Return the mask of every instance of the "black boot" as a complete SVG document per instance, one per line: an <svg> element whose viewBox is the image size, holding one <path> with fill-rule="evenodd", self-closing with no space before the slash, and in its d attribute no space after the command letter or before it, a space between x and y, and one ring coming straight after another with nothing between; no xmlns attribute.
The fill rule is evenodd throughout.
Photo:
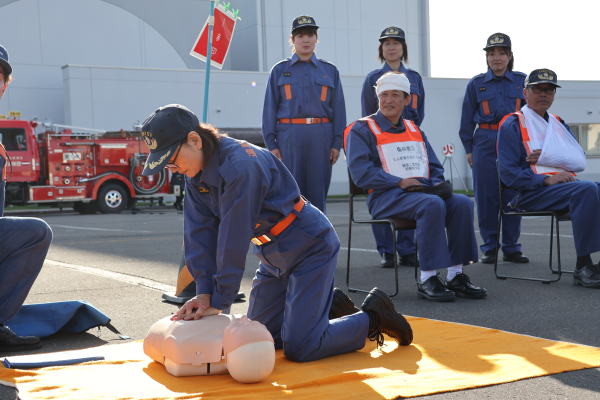
<svg viewBox="0 0 600 400"><path fill-rule="evenodd" d="M20 351L36 349L41 348L42 344L39 337L33 336L19 336L7 326L0 324L0 351Z"/></svg>
<svg viewBox="0 0 600 400"><path fill-rule="evenodd" d="M368 336L371 341L377 341L379 347L383 344L383 338L382 333L386 334L397 341L401 346L407 346L411 344L413 339L413 333L409 323L402 315L395 310L393 302L387 294L378 288L373 288L362 303L361 309L369 316L370 323Z"/></svg>
<svg viewBox="0 0 600 400"><path fill-rule="evenodd" d="M380 263L381 267L384 268L390 268L394 267L394 255L389 253L383 253L381 262Z"/></svg>
<svg viewBox="0 0 600 400"><path fill-rule="evenodd" d="M354 314L360 311L355 305L345 292L338 288L334 288L333 293L333 297L332 302L328 316L329 320L335 319Z"/></svg>
<svg viewBox="0 0 600 400"><path fill-rule="evenodd" d="M416 264L416 257L414 253L412 254L410 254L402 256L400 258L399 264L406 266L410 266L414 267Z"/></svg>

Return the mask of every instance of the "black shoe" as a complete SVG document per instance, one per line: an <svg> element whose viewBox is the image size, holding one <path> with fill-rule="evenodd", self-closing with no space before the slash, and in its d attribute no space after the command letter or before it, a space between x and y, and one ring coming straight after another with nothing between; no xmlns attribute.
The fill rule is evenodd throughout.
<svg viewBox="0 0 600 400"><path fill-rule="evenodd" d="M494 264L496 260L496 250L494 249L495 250L490 250L486 251L481 259L482 264L483 263L490 264Z"/></svg>
<svg viewBox="0 0 600 400"><path fill-rule="evenodd" d="M41 348L42 344L39 337L33 336L19 336L7 326L0 324L0 351L20 351L36 349Z"/></svg>
<svg viewBox="0 0 600 400"><path fill-rule="evenodd" d="M578 286L582 286L590 288L600 288L600 262L599 264L586 266L580 269L576 268L573 274L573 284Z"/></svg>
<svg viewBox="0 0 600 400"><path fill-rule="evenodd" d="M389 253L383 253L381 262L380 263L381 267L384 268L390 268L394 267L394 255Z"/></svg>
<svg viewBox="0 0 600 400"><path fill-rule="evenodd" d="M446 281L445 286L450 290L454 292L456 296L471 299L479 299L486 298L487 294L486 289L474 286L470 281L470 279L467 275L463 273L458 273L451 281Z"/></svg>
<svg viewBox="0 0 600 400"><path fill-rule="evenodd" d="M518 251L508 254L504 254L503 259L503 261L517 263L529 263L529 258L519 251Z"/></svg>
<svg viewBox="0 0 600 400"><path fill-rule="evenodd" d="M406 266L415 266L416 264L416 257L414 253L412 254L410 254L402 256L400 258L399 264Z"/></svg>
<svg viewBox="0 0 600 400"><path fill-rule="evenodd" d="M440 279L438 275L436 275L431 277L424 282L417 282L418 289L418 293L417 291L418 298L423 298L430 301L441 302L450 301L454 301L456 298L455 293L447 288Z"/></svg>
<svg viewBox="0 0 600 400"><path fill-rule="evenodd" d="M411 344L413 339L413 333L409 323L402 315L395 310L393 302L387 294L378 288L374 288L369 293L362 304L361 309L366 312L376 315L377 321L376 326L369 330L368 336L370 340L377 341L379 347L383 344L383 338L382 333L386 334L397 341L402 346L407 346Z"/></svg>
<svg viewBox="0 0 600 400"><path fill-rule="evenodd" d="M338 288L334 288L333 293L333 297L332 302L328 316L329 320L340 318L344 316L351 315L361 311L355 305L345 292Z"/></svg>

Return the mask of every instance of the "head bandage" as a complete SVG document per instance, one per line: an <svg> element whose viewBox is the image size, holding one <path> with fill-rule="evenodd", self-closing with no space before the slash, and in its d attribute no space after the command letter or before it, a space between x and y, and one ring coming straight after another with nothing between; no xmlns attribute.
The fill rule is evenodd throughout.
<svg viewBox="0 0 600 400"><path fill-rule="evenodd" d="M380 93L391 90L399 90L410 94L410 83L406 75L402 74L387 74L377 79L377 85L375 86L378 97Z"/></svg>

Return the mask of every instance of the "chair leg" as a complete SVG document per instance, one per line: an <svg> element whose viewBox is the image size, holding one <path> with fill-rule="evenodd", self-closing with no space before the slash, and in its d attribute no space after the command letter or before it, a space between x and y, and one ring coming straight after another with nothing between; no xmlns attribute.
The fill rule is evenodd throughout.
<svg viewBox="0 0 600 400"><path fill-rule="evenodd" d="M551 219L551 226L550 245L550 251L549 266L553 273L557 273L552 267L552 263L553 243L553 236L554 220L554 216L552 216Z"/></svg>
<svg viewBox="0 0 600 400"><path fill-rule="evenodd" d="M496 276L497 279L501 279L504 280L507 278L498 274L497 270L498 264L498 259L500 243L500 238L502 223L502 216L503 212L502 209L503 205L501 204L500 203L500 208L498 220L497 237L496 239L495 258L494 272Z"/></svg>
<svg viewBox="0 0 600 400"><path fill-rule="evenodd" d="M348 291L352 292L356 292L356 291L350 288L350 269L351 247L351 242L352 220L352 214L350 214L349 219L349 225L348 242L348 246L347 265L347 269L346 284ZM352 201L352 199L349 200Z"/></svg>
<svg viewBox="0 0 600 400"><path fill-rule="evenodd" d="M557 217L556 216L556 221L557 243L557 256L558 260L557 262L558 268L557 270L551 269L554 274L558 274L559 276L564 273L571 274L575 273L573 272L575 271L569 270L570 271L562 270L561 258L560 249L560 244L559 225L559 221Z"/></svg>
<svg viewBox="0 0 600 400"><path fill-rule="evenodd" d="M397 232L394 228L394 224L390 224L391 228L392 228L393 244L394 263L395 273L395 283L396 289L394 293L392 294L387 294L391 297L393 297L397 295L399 291L398 272L398 256L396 246L396 237Z"/></svg>
<svg viewBox="0 0 600 400"><path fill-rule="evenodd" d="M420 267L419 262L418 251L418 247L416 239L415 240L415 280L418 284L420 281L418 274L419 276Z"/></svg>

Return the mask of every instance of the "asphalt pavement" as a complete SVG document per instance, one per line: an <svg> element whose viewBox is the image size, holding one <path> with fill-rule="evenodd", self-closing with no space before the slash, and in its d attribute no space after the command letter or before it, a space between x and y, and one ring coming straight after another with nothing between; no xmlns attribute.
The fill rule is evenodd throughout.
<svg viewBox="0 0 600 400"><path fill-rule="evenodd" d="M109 316L114 326L133 340L142 340L152 324L159 319L176 311L179 307L161 300L162 291L175 287L182 245L183 214L169 209L147 209L138 213L80 215L73 212L38 215L53 228L54 238L43 269L27 299L26 304L72 300L86 300ZM403 314L468 324L550 339L600 347L599 290L573 286L571 274L564 274L559 282L547 285L536 282L496 279L492 265L478 263L465 268L473 283L487 289L489 298L482 300L459 299L450 303L433 303L417 298L413 268L401 267L399 271L399 294L393 298L397 310ZM422 397L429 399L479 399L483 398L580 399L600 398L600 369L588 369L474 389ZM394 290L394 270L381 268L370 226L354 225L352 230L351 285L367 289L377 286L389 292ZM529 264L502 263L499 267L503 273L550 278L556 278L549 269L550 218L527 218L522 220L522 251L532 259ZM80 334L57 334L43 340L43 353L130 342L103 328ZM327 214L340 238L342 249L339 253L335 285L346 290L346 267L348 252L348 201L335 201L327 204ZM564 269L572 270L576 261L571 223L561 223L561 254ZM258 262L249 249L246 260L246 269L240 290L248 294ZM15 399L16 392L0 385L0 399ZM231 313L246 313L247 301L239 301L232 306ZM356 202L358 216L368 218L365 201ZM365 297L364 293L348 293L355 303L359 306ZM556 246L552 265L556 266ZM594 254L594 261L600 260L600 254Z"/></svg>

